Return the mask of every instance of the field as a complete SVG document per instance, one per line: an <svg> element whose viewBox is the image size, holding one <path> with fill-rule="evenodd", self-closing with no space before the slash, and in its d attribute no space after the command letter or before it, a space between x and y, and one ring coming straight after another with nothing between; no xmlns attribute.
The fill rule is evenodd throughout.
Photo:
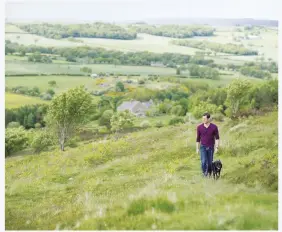
<svg viewBox="0 0 282 232"><path fill-rule="evenodd" d="M107 39L85 38L78 38L83 42L72 42L68 39L56 40L30 34L25 34L9 33L12 32L18 32L19 29L16 26L6 25L6 31L5 38L18 43L26 45L53 46L57 47L85 46L100 47L111 50L132 51L148 51L158 53L162 53L167 52L193 55L197 52L203 50L192 48L179 46L171 44L170 42L173 38L170 38L145 34L138 34L137 40L119 40ZM192 38L192 40L207 40L220 43L241 43L247 47L252 48L264 53L266 59L271 58L277 61L278 57L277 47L278 43L277 31L271 30L261 31L261 38L253 40L241 40L241 42L237 42L233 41L233 36L242 36L246 33L234 31L234 27L224 28L225 29L220 28L215 32L215 36L209 37L200 37ZM225 54L218 54L216 57L212 56L211 57L215 62L224 64L226 63L241 64L246 61L253 61L259 56L232 56Z"/></svg>
<svg viewBox="0 0 282 232"><path fill-rule="evenodd" d="M147 76L134 77L120 76L119 78L107 77L103 78L103 86L99 84L99 80L95 79L85 76L70 76L58 75L36 76L6 76L5 79L6 86L9 88L20 86L24 86L32 88L37 86L42 93L51 88L48 83L48 82L53 80L57 83L55 87L52 87L56 93L60 93L76 86L83 85L91 91L97 90L101 90L111 88L115 88L115 86L118 81L122 81L126 87L134 87L132 88L142 87L138 84L138 80L145 80L145 84L142 86L151 89L166 89L167 87L178 86L181 82L190 81L188 82L208 84L210 86L225 86L229 84L234 78L239 76L230 73L226 75L221 75L220 80L212 80L192 78L181 78L177 77L165 78L160 77L161 82L147 80ZM255 78L240 76L240 78L247 79L254 83L261 82L262 80ZM128 79L132 80L131 84L125 83Z"/></svg>
<svg viewBox="0 0 282 232"><path fill-rule="evenodd" d="M49 102L45 101L44 101L40 99L35 97L31 97L17 94L9 93L5 93L5 108L16 108L24 105L41 104L45 104Z"/></svg>
<svg viewBox="0 0 282 232"><path fill-rule="evenodd" d="M218 124L221 137L221 150L214 158L223 161L223 172L220 180L201 179L199 157L195 153L195 124L190 124L160 128L160 129L151 128L130 134L118 140L90 141L75 148L69 148L63 153L56 150L35 155L20 155L6 159L5 192L6 205L5 212L5 222L7 230L52 230L56 229L81 230L211 230L278 230L277 159L278 152L277 111L265 116L246 119L242 121L226 121ZM248 138L244 138L240 135L248 132Z"/></svg>
<svg viewBox="0 0 282 232"><path fill-rule="evenodd" d="M247 48L256 50L260 52L260 53L264 53L266 59L270 58L274 60L274 61L278 61L278 39L277 30L272 30L268 29L266 30L261 30L258 38L250 39L241 39L239 43L233 40L233 36L238 38L239 36L243 37L247 32L238 32L233 29L229 28L224 28L226 29L216 32L215 36L211 37L203 37L191 38L191 40L195 40L199 41L200 40L213 42L225 44L227 43L240 44L244 45ZM237 59L248 61L255 60L256 56L233 56L227 55L228 58L236 60Z"/></svg>
<svg viewBox="0 0 282 232"><path fill-rule="evenodd" d="M149 74L168 75L173 75L176 73L175 69L171 68L158 67L142 66L128 66L116 65L118 66L113 65L95 64L91 65L73 64L55 64L33 63L21 61L12 61L6 60L5 70L5 74L9 75L22 74L39 74L37 73L46 74L57 74L61 73L68 74L85 74L79 70L83 67L88 67L92 69L92 73L106 72L111 73L134 74L138 74L145 75Z"/></svg>

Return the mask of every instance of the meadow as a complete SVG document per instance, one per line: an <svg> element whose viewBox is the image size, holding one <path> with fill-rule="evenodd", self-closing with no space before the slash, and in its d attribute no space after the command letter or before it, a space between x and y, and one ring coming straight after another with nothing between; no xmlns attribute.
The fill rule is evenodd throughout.
<svg viewBox="0 0 282 232"><path fill-rule="evenodd" d="M263 230L278 230L277 161L277 135L277 111L264 116L247 118L238 122L227 120L218 124L221 137L221 145L220 152L214 156L223 162L222 178L217 181L210 179L203 179L200 175L200 158L195 152L195 124L190 124L149 129L131 133L117 140L110 137L106 140L88 141L75 148L68 148L64 153L56 150L39 154L18 155L6 159L5 191L6 197L5 221L6 229L13 230L23 229L34 230L42 229L47 230L61 229L76 230L117 230L121 229L154 230L214 230L246 230L250 229ZM247 130L249 135L247 139L242 136Z"/></svg>
<svg viewBox="0 0 282 232"><path fill-rule="evenodd" d="M22 95L10 93L5 92L5 108L16 108L20 107L24 105L45 104L49 102L45 101L44 101L39 98Z"/></svg>
<svg viewBox="0 0 282 232"><path fill-rule="evenodd" d="M28 74L86 74L79 70L83 67L87 67L92 69L92 73L106 72L111 73L132 74L149 75L147 74L164 75L173 75L177 72L172 68L159 67L143 66L126 66L120 65L114 66L116 65L98 64L57 64L33 63L29 62L10 60L6 60L5 67L5 75Z"/></svg>

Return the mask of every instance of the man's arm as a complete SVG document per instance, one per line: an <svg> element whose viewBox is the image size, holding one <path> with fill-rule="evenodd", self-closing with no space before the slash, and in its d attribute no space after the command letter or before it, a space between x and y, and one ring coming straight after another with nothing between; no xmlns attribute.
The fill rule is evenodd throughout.
<svg viewBox="0 0 282 232"><path fill-rule="evenodd" d="M215 133L215 148L218 149L219 145L219 132L217 127L216 126Z"/></svg>
<svg viewBox="0 0 282 232"><path fill-rule="evenodd" d="M200 134L199 127L197 127L197 132L196 145L196 153L200 152L199 151L199 148L201 136Z"/></svg>

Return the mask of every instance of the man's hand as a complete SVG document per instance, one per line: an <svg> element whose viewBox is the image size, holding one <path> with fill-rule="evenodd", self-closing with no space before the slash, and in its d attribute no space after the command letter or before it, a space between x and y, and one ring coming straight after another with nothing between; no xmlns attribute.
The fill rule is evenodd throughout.
<svg viewBox="0 0 282 232"><path fill-rule="evenodd" d="M196 149L196 154L199 154L199 148Z"/></svg>
<svg viewBox="0 0 282 232"><path fill-rule="evenodd" d="M218 148L216 147L214 152L217 153L218 153Z"/></svg>

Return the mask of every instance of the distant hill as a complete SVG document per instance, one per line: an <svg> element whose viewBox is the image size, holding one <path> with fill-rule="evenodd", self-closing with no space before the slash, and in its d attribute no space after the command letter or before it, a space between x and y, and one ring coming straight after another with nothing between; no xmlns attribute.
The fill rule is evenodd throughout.
<svg viewBox="0 0 282 232"><path fill-rule="evenodd" d="M263 26L278 27L278 20L255 19L249 18L234 19L214 18L163 18L131 20L122 21L118 20L79 20L67 19L63 20L53 19L55 20L45 19L38 20L34 19L26 19L14 18L10 19L6 18L6 23L41 23L45 22L52 23L68 24L77 23L85 23L102 22L100 21L111 23L116 23L129 24L133 23L144 24L146 23L151 24L202 24L200 25L207 24L213 26L225 26L246 25Z"/></svg>
<svg viewBox="0 0 282 232"><path fill-rule="evenodd" d="M265 20L259 19L261 20L249 18L235 19L212 18L162 18L156 19L158 18L154 19L150 19L144 20L148 23L153 24L207 24L213 26L233 26L240 25L240 26L244 25L265 26L278 27L278 20Z"/></svg>

